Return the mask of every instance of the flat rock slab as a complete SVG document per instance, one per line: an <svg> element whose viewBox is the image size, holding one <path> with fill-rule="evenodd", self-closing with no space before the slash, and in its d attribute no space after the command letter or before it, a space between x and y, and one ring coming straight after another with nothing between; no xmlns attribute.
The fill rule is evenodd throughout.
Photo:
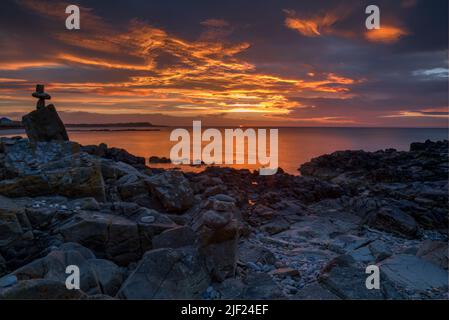
<svg viewBox="0 0 449 320"><path fill-rule="evenodd" d="M412 290L422 291L429 290L433 288L443 288L448 286L448 274L446 270L442 269L427 261L418 257L412 255L400 254L387 259L379 265L381 272L385 274L392 282L396 283L405 288Z"/></svg>

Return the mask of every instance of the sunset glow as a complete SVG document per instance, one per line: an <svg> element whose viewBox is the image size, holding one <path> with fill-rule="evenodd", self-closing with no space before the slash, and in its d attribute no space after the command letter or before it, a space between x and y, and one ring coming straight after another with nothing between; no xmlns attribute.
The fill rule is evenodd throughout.
<svg viewBox="0 0 449 320"><path fill-rule="evenodd" d="M164 121L166 116L186 123L193 117L209 117L214 122L296 125L339 125L349 123L365 126L395 125L389 116L396 114L408 114L407 119L415 119L410 124L440 125L441 115L417 114L423 107L446 108L448 103L441 98L442 94L428 96L424 106L423 95L415 99L406 96L422 81L423 75L433 76L425 70L448 69L444 50L434 50L430 59L419 59L405 51L393 57L399 61L411 60L407 65L391 61L391 66L383 66L381 61L384 50L393 50L406 39L419 36L405 15L419 4L399 10L385 10L388 20L394 20L405 27L397 27L386 23L378 30L363 30L364 26L355 23L364 19L365 13L344 2L315 11L310 8L273 3L273 21L253 20L245 22L225 10L222 15L203 17L176 25L165 23L163 14L142 16L134 6L115 23L101 8L94 5L81 7L82 29L71 33L63 28L65 3L53 4L47 1L24 0L11 3L16 14L27 14L44 26L39 43L12 35L9 39L0 34L0 44L5 50L0 51L0 91L8 99L0 107L3 115L17 119L32 106L28 95L37 82L45 83L64 119L70 120L73 115L86 112L85 121L101 120L101 115L120 115L131 118L143 115L150 121ZM400 92L391 91L394 86L400 84ZM379 73L381 64L386 73Z"/></svg>

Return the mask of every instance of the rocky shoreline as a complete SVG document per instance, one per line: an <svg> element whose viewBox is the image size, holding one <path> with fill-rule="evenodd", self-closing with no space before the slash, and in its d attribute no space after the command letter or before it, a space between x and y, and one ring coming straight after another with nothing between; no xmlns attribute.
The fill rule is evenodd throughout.
<svg viewBox="0 0 449 320"><path fill-rule="evenodd" d="M0 139L0 299L345 299L448 299L448 141L413 143L407 153L391 149L377 152L341 151L316 158L300 167L301 176L290 175L280 170L274 176L261 176L256 172L209 166L199 173L185 173L175 170L153 169L145 165L145 159L133 156L124 150L105 146L82 146L72 141L33 142L18 137ZM365 267L370 264L379 265L381 272L381 290L367 290ZM65 284L67 265L78 265L81 273L81 290L67 290Z"/></svg>

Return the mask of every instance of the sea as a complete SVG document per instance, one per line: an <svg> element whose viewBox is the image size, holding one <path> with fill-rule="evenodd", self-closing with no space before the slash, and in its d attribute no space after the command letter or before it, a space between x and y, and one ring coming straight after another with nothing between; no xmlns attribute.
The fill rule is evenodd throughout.
<svg viewBox="0 0 449 320"><path fill-rule="evenodd" d="M291 174L299 174L298 168L304 163L318 156L342 150L357 150L374 151L392 148L402 151L408 151L412 142L423 142L428 139L434 141L448 139L448 128L356 128L282 127L278 128L278 167ZM151 131L140 128L105 128L70 128L68 132L70 140L78 142L83 145L106 143L109 147L116 147L125 149L132 154L145 157L147 164L150 156L169 157L171 148L178 142L170 140L170 134L175 128L167 127L151 128ZM176 167L186 171L198 171L205 168L201 166L157 164L148 164L152 167ZM1 130L0 136L10 136L24 135L23 130ZM259 168L259 164L227 165L236 168L247 168L252 170ZM224 138L224 129L220 129ZM209 143L203 141L203 146Z"/></svg>

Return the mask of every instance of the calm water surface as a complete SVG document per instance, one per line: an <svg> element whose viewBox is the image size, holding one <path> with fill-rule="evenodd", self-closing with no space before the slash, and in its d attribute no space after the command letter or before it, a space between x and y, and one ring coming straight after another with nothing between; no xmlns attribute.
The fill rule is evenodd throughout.
<svg viewBox="0 0 449 320"><path fill-rule="evenodd" d="M427 139L434 140L448 139L448 129L427 129L389 128L279 128L279 166L290 173L297 174L299 165L321 155L331 153L338 150L357 150L374 151L389 148L394 148L398 150L408 150L411 142L423 142ZM170 133L173 128L161 128L159 131L69 131L70 139L84 145L105 143L110 147L116 147L123 148L133 154L144 157L148 160L149 156L162 156L169 157L171 147L176 143L169 140ZM0 136L13 136L24 132L0 131ZM258 165L234 166L235 167L248 167L254 170ZM199 170L188 166L181 166L185 170ZM167 165L152 165L154 167Z"/></svg>

